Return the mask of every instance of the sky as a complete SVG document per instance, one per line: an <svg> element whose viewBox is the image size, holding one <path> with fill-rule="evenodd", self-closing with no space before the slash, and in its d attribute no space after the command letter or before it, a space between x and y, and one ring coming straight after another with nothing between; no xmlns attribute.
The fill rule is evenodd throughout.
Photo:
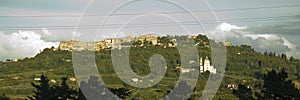
<svg viewBox="0 0 300 100"><path fill-rule="evenodd" d="M289 56L300 58L300 40L299 42L300 34L300 4L300 0L206 0L115 0L58 0L2 0L0 3L0 60L28 57L32 57L44 49L52 46L57 47L60 41L66 41L74 39L82 41L95 41L110 37L122 37L130 35L135 36L146 34L171 35L187 35L206 34L210 39L214 39L228 41L235 45L247 44L252 46L255 50L263 52L266 51L273 51L277 53L285 53Z"/></svg>

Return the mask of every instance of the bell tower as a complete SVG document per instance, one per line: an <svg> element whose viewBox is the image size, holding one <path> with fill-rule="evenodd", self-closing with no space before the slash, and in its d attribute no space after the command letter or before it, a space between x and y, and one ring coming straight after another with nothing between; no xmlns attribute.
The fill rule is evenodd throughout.
<svg viewBox="0 0 300 100"><path fill-rule="evenodd" d="M204 71L203 60L201 56L200 61L200 62L199 66L200 64L199 68L200 72L203 72Z"/></svg>

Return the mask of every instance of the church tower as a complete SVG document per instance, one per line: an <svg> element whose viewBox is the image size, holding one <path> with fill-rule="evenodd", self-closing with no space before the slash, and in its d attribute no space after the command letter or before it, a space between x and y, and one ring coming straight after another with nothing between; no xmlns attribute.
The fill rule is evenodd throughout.
<svg viewBox="0 0 300 100"><path fill-rule="evenodd" d="M199 68L200 72L203 72L204 71L203 60L201 56L200 60L200 64Z"/></svg>
<svg viewBox="0 0 300 100"><path fill-rule="evenodd" d="M210 71L210 66L211 68L210 63L210 62L207 56L206 57L204 61L204 71Z"/></svg>
<svg viewBox="0 0 300 100"><path fill-rule="evenodd" d="M200 66L203 66L203 60L201 56L200 61Z"/></svg>

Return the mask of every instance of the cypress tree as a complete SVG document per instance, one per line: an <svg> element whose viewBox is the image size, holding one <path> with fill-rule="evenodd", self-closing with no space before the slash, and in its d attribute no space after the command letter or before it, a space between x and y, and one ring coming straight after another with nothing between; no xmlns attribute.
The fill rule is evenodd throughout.
<svg viewBox="0 0 300 100"><path fill-rule="evenodd" d="M37 90L32 92L34 92L34 95L33 96L29 96L27 97L31 100L51 100L51 93L54 91L51 91L49 83L49 79L46 76L42 75L41 75L40 79L37 84L32 82L31 85Z"/></svg>

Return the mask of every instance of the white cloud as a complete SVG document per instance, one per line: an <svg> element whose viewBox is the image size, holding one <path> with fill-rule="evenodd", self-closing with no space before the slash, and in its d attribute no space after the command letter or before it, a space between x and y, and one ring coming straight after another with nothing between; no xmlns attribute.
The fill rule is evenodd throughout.
<svg viewBox="0 0 300 100"><path fill-rule="evenodd" d="M222 23L218 26L217 27L216 29L222 32L228 32L234 30L240 30L248 28L246 27L248 26L241 27L234 25L226 23Z"/></svg>
<svg viewBox="0 0 300 100"><path fill-rule="evenodd" d="M300 57L300 52L298 51L300 51L297 47L297 45L293 44L288 40L284 38L282 38L283 42L283 44L289 48L291 50L284 53L288 54L286 55L289 56Z"/></svg>
<svg viewBox="0 0 300 100"><path fill-rule="evenodd" d="M276 35L272 34L242 34L243 37L249 37L253 39L254 40L258 39L259 38L263 38L269 40L274 40L279 39L281 38Z"/></svg>
<svg viewBox="0 0 300 100"><path fill-rule="evenodd" d="M241 27L227 23L222 23L220 24L213 30L209 32L207 33L209 34L207 34L209 38L212 38L218 41L224 41L224 37L226 40L228 37L233 38L238 38L241 36L238 34L233 33L236 31L243 32L239 30L247 29L247 26Z"/></svg>
<svg viewBox="0 0 300 100"><path fill-rule="evenodd" d="M82 33L75 32L72 33L71 31L69 32L58 32L53 30L49 31L49 30L45 28L41 28L41 30L34 31L36 32L34 33L41 35L41 39L45 41L57 42L60 41L71 40L75 37L74 33L76 33L77 36L81 36Z"/></svg>
<svg viewBox="0 0 300 100"><path fill-rule="evenodd" d="M45 35L49 36L53 35L53 34L49 32L50 31L45 28L42 28L42 31Z"/></svg>
<svg viewBox="0 0 300 100"><path fill-rule="evenodd" d="M283 37L281 39L283 40L283 44L289 48L292 49L296 49L296 45L293 44L289 41Z"/></svg>
<svg viewBox="0 0 300 100"><path fill-rule="evenodd" d="M300 52L298 52L297 45L296 45L292 43L287 39L285 37L274 34L267 34L255 33L247 30L247 26L243 26L243 27L238 26L227 23L222 23L215 28L215 30L211 31L210 37L216 39L220 38L221 37L220 34L223 34L226 40L232 42L232 43L237 45L246 44L251 45L255 49L259 51L263 51L267 50L270 51L274 51L278 53L285 53L289 56L295 56L300 58Z"/></svg>
<svg viewBox="0 0 300 100"><path fill-rule="evenodd" d="M42 35L39 33L38 33L31 31L21 31L17 32L9 34L5 34L2 32L0 32L0 42L1 40L0 47L0 59L2 60L10 58L11 59L16 58L31 57L35 55L45 48L53 47L51 46L57 47L59 43L57 42L47 42L43 40L42 39ZM50 35L50 34L51 33L47 34Z"/></svg>

